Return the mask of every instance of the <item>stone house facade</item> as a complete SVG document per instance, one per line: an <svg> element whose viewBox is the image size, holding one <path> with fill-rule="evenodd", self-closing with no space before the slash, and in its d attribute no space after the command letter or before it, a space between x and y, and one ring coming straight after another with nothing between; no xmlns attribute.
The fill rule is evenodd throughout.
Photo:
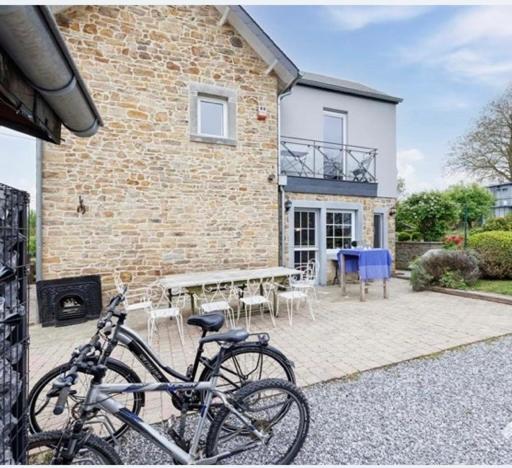
<svg viewBox="0 0 512 468"><path fill-rule="evenodd" d="M44 146L42 161L42 275L44 279L99 273L109 282L115 269L126 274L136 283L143 284L159 275L195 270L262 267L278 264L277 183L276 179L277 125L277 96L282 86L280 79L230 23L223 21L218 9L208 6L108 7L89 6L69 8L57 15L57 21L97 104L105 124L96 137L86 140L67 135L60 146ZM233 113L228 137L221 141L197 135L192 123L197 117L191 107L199 94L225 97ZM259 121L256 114L260 105L266 108L267 118Z"/></svg>
<svg viewBox="0 0 512 468"><path fill-rule="evenodd" d="M291 214L285 215L285 202L348 202L362 206L360 224L369 243L373 237L372 224L362 221L380 209L386 221L386 245L393 249L394 224L388 213L394 205L394 192L357 195L340 186L337 192L305 191L283 184L281 128L278 124L278 106L292 101L300 75L297 68L241 7L185 6L79 6L58 8L55 18L99 109L105 125L94 138L82 139L65 132L61 146L42 146L40 180L42 243L39 280L89 274L101 274L106 291L112 284L112 272L119 271L130 284L142 285L162 275L191 271L263 267L294 263L289 233ZM288 117L283 106L282 122ZM394 132L394 119L390 128L383 130ZM359 184L373 186L368 179ZM396 153L391 163L396 167ZM325 255L317 259L326 262Z"/></svg>

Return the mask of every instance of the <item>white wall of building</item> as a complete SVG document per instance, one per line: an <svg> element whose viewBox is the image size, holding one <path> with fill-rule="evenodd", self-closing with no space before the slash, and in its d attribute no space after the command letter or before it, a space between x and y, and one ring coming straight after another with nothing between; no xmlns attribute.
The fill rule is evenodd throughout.
<svg viewBox="0 0 512 468"><path fill-rule="evenodd" d="M396 159L397 155L396 142L396 105L394 104L301 85L297 85L293 89L291 94L283 99L281 106L281 137L295 137L323 141L323 116L324 110L343 112L347 114L347 139L346 144L377 148L377 155L376 172L379 197L396 197L397 168Z"/></svg>

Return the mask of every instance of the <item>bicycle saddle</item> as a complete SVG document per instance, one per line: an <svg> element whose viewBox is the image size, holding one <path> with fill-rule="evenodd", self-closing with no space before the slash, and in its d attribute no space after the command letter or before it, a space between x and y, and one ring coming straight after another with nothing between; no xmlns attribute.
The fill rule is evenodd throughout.
<svg viewBox="0 0 512 468"><path fill-rule="evenodd" d="M219 333L207 336L201 339L200 342L204 344L205 343L213 342L224 343L237 343L246 340L249 334L245 329L240 328L236 328L224 333Z"/></svg>
<svg viewBox="0 0 512 468"><path fill-rule="evenodd" d="M219 331L223 325L225 320L223 313L212 313L201 315L194 315L190 316L187 320L187 324L200 327L204 331Z"/></svg>

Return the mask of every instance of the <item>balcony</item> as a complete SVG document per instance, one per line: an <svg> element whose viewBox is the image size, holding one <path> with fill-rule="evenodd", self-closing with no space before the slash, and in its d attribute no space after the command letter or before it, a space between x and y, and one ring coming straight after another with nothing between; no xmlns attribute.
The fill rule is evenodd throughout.
<svg viewBox="0 0 512 468"><path fill-rule="evenodd" d="M293 192L347 195L377 196L376 161L377 149L352 145L344 145L294 137L282 137L280 143L281 175L287 175L287 182L285 190Z"/></svg>

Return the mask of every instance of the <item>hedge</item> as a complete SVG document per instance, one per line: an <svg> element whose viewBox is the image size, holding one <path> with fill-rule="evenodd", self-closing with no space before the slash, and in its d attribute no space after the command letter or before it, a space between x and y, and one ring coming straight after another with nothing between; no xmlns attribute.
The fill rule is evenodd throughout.
<svg viewBox="0 0 512 468"><path fill-rule="evenodd" d="M512 232L508 231L488 231L474 234L469 237L469 246L475 250L479 256L479 264L481 272L484 277L498 279L512 279Z"/></svg>

